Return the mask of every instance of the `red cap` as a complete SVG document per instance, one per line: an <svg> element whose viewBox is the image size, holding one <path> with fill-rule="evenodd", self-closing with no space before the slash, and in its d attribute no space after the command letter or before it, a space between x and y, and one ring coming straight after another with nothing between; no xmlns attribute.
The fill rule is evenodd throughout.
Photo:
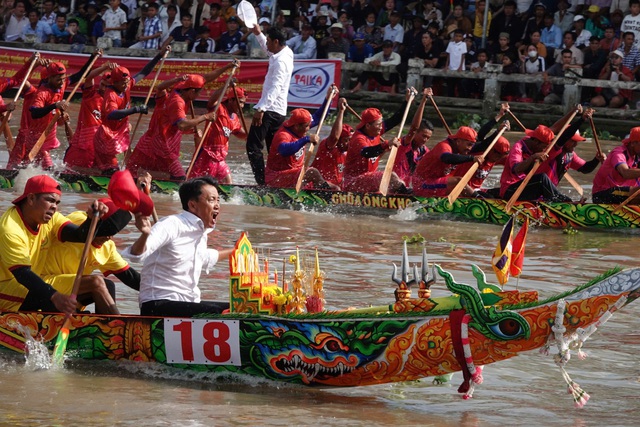
<svg viewBox="0 0 640 427"><path fill-rule="evenodd" d="M571 137L571 140L577 142L586 141L586 138L582 137L579 130Z"/></svg>
<svg viewBox="0 0 640 427"><path fill-rule="evenodd" d="M369 108L364 110L361 116L361 121L355 128L360 129L367 124L373 122L382 118L381 112L376 108Z"/></svg>
<svg viewBox="0 0 640 427"><path fill-rule="evenodd" d="M287 119L282 125L286 127L291 127L298 124L307 123L311 123L312 119L311 114L307 110L302 108L298 108L293 110L288 120Z"/></svg>
<svg viewBox="0 0 640 427"><path fill-rule="evenodd" d="M113 83L120 82L124 81L127 77L131 77L131 75L129 71L126 67L120 66L117 67L111 71L111 82Z"/></svg>
<svg viewBox="0 0 640 427"><path fill-rule="evenodd" d="M492 150L500 154L505 154L509 153L510 149L510 144L508 140L504 137L501 136L497 141L494 146Z"/></svg>
<svg viewBox="0 0 640 427"><path fill-rule="evenodd" d="M477 133L473 128L466 126L461 126L456 133L456 134L450 136L450 139L460 139L471 142L476 142L477 137Z"/></svg>
<svg viewBox="0 0 640 427"><path fill-rule="evenodd" d="M342 138L350 136L354 131L354 130L351 126L347 124L343 124L341 133L340 138Z"/></svg>
<svg viewBox="0 0 640 427"><path fill-rule="evenodd" d="M12 201L13 204L17 204L24 199L30 194L34 194L53 193L61 195L61 188L59 183L52 178L46 175L38 175L30 178L27 181L22 195Z"/></svg>
<svg viewBox="0 0 640 427"><path fill-rule="evenodd" d="M66 73L66 69L63 63L59 62L51 62L46 68L44 72L44 79L54 76Z"/></svg>
<svg viewBox="0 0 640 427"><path fill-rule="evenodd" d="M138 188L135 183L131 174L128 170L115 172L110 180L108 187L108 193L113 202L118 208L129 211L133 213L141 212L145 216L151 215L153 208L153 203L150 197Z"/></svg>
<svg viewBox="0 0 640 427"><path fill-rule="evenodd" d="M118 209L118 208L114 202L109 198L101 198L97 201L101 202L107 206L109 210L106 214L101 217L102 221L107 219L115 213Z"/></svg>
<svg viewBox="0 0 640 427"><path fill-rule="evenodd" d="M635 127L633 128L632 128L628 137L622 140L623 145L627 145L632 142L636 142L640 141L640 127Z"/></svg>
<svg viewBox="0 0 640 427"><path fill-rule="evenodd" d="M229 88L227 92L223 101L223 102L235 98L234 89L235 88ZM244 89L240 87L236 87L235 90L239 99L244 98L246 98L246 93Z"/></svg>
<svg viewBox="0 0 640 427"><path fill-rule="evenodd" d="M111 72L107 72L102 75L99 83L103 82L104 80L107 85L111 84Z"/></svg>
<svg viewBox="0 0 640 427"><path fill-rule="evenodd" d="M555 135L553 131L548 127L543 125L539 125L535 130L526 129L525 132L529 137L534 138L538 140L547 145L551 143Z"/></svg>
<svg viewBox="0 0 640 427"><path fill-rule="evenodd" d="M200 89L204 87L205 81L204 77L198 74L189 74L187 80L182 81L177 84L174 88L177 90L192 89L190 88Z"/></svg>

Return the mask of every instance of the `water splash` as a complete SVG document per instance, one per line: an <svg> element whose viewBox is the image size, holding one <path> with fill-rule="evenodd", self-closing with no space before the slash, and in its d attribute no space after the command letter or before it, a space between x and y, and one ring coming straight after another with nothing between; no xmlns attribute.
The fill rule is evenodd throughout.
<svg viewBox="0 0 640 427"><path fill-rule="evenodd" d="M48 349L43 342L33 338L30 328L18 324L15 329L25 337L25 369L29 371L48 370L52 368L53 364L51 356Z"/></svg>
<svg viewBox="0 0 640 427"><path fill-rule="evenodd" d="M398 221L414 221L420 217L418 211L424 208L424 205L420 203L412 203L408 205L404 209L400 209L394 214L389 216L390 219Z"/></svg>

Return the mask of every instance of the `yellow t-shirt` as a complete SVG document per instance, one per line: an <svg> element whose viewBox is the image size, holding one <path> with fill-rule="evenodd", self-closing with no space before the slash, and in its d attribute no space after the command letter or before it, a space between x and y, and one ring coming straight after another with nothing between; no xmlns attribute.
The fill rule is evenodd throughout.
<svg viewBox="0 0 640 427"><path fill-rule="evenodd" d="M42 276L47 260L47 256L54 242L59 241L59 233L61 228L70 221L57 211L48 223L40 225L37 230L31 230L23 221L20 213L16 207L10 207L0 218L0 308L7 308L20 304L29 291L17 282L10 270L23 266L29 266L34 273Z"/></svg>
<svg viewBox="0 0 640 427"><path fill-rule="evenodd" d="M473 30L473 36L479 38L483 37L482 30L484 19L484 15L479 15L477 12L475 15L475 24ZM490 23L491 25L492 15L489 11L487 19L487 24L485 34L488 38L489 33Z"/></svg>
<svg viewBox="0 0 640 427"><path fill-rule="evenodd" d="M48 258L44 270L43 274L47 276L51 275L68 274L76 274L84 245L81 243L63 243L58 240L56 240L48 254ZM129 266L119 253L113 241L109 240L100 247L92 246L87 259L87 263L82 275L89 275L97 269L106 276L113 273L118 273L126 270ZM78 211L68 214L67 219L77 225L83 224L87 217L86 212Z"/></svg>

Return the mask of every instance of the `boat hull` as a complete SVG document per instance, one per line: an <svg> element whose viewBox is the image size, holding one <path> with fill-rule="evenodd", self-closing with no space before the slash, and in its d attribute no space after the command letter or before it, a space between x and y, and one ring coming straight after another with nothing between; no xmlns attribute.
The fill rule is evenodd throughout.
<svg viewBox="0 0 640 427"><path fill-rule="evenodd" d="M380 194L327 191L321 190L304 190L298 193L293 189L274 188L248 185L218 185L221 196L226 200L234 199L250 205L289 209L308 209L338 212L390 215L404 209L412 209L416 214L430 218L442 218L504 225L512 216L505 211L506 201L498 199L459 198L451 205L446 198L427 198L408 195L392 195L384 196ZM529 217L530 225L564 229L570 228L623 229L633 229L640 228L640 205L628 205L614 213L616 205L583 203L516 202L512 212L521 221ZM56 176L65 191L86 193L105 192L110 178L102 176L89 176L62 173ZM153 180L152 187L154 192L171 194L179 189L179 183L174 181ZM11 170L0 170L0 188L12 188L17 171Z"/></svg>
<svg viewBox="0 0 640 427"><path fill-rule="evenodd" d="M291 383L328 386L355 386L413 380L462 370L454 351L453 330L458 327L452 319L453 310L439 308L437 301L424 298L425 313L401 313L393 312L371 313L330 312L300 315L262 315L228 314L196 319L131 316L103 316L84 314L73 316L66 357L97 360L126 360L161 363L182 369L246 375ZM610 273L575 290L541 302L499 307L497 311L475 303L472 293L463 297L462 305L470 317L468 341L475 366L498 362L544 346L550 337L561 300L566 306L560 313L567 336L595 324L617 304L618 309L640 296L640 268ZM16 352L24 351L24 338L20 340L21 330L28 330L30 338L39 339L51 348L65 319L61 314L35 313L0 313L0 347ZM508 326L497 336L490 320L497 316L509 321ZM516 332L513 327L515 318L525 327ZM469 286L454 284L464 293Z"/></svg>

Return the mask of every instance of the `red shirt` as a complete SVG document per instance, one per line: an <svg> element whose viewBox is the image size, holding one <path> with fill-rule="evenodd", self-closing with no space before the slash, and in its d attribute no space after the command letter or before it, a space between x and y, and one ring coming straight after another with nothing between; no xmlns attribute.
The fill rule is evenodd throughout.
<svg viewBox="0 0 640 427"><path fill-rule="evenodd" d="M203 25L209 28L210 32L210 37L217 41L219 40L222 34L227 31L227 26L225 20L218 17L218 21L204 20Z"/></svg>
<svg viewBox="0 0 640 427"><path fill-rule="evenodd" d="M112 120L108 119L108 115L114 111L129 108L130 102L130 92L132 87L135 83L132 78L129 85L122 94L117 93L112 86L108 87L105 93L102 110L102 122L103 128L108 128L112 133L117 133L121 132L128 127L129 119L130 118L126 117L120 120Z"/></svg>
<svg viewBox="0 0 640 427"><path fill-rule="evenodd" d="M369 172L373 172L378 169L379 157L369 158L362 156L361 152L363 148L379 145L381 142L381 135L370 137L364 134L360 130L356 130L349 143L345 162L344 175L345 180L352 179Z"/></svg>
<svg viewBox="0 0 640 427"><path fill-rule="evenodd" d="M474 189L480 189L485 180L494 166L496 162L486 162L486 161L480 165L476 171L473 176L469 181L467 185ZM475 162L469 162L460 165L456 168L453 175L463 177Z"/></svg>
<svg viewBox="0 0 640 427"><path fill-rule="evenodd" d="M441 160L441 155L447 153L452 153L453 151L448 139L437 143L433 149L426 154L420 161L417 166L414 174L420 181L430 181L445 177L452 176L454 172L459 165L454 165L446 163Z"/></svg>
<svg viewBox="0 0 640 427"><path fill-rule="evenodd" d="M284 157L279 153L278 148L282 143L289 143L297 141L302 138L294 134L288 129L286 127L282 126L276 133L270 147L266 167L272 171L301 170L304 164L304 153L306 146L304 146L297 151L294 155Z"/></svg>
<svg viewBox="0 0 640 427"><path fill-rule="evenodd" d="M402 144L398 148L394 165L393 170L399 177L403 181L408 184L409 179L414 171L412 171L412 163L414 169L422 158L430 151L426 146L419 147L418 149L414 149L411 143L407 141L406 136L401 139Z"/></svg>
<svg viewBox="0 0 640 427"><path fill-rule="evenodd" d="M61 88L57 90L51 89L48 85L43 84L38 88L31 106L29 107L42 108L63 100L64 92L69 81L65 79ZM29 125L29 130L32 131L36 130L39 133L44 132L47 127L58 111L55 109L45 116L39 119L32 119ZM51 131L46 137L42 150L47 151L58 147L60 143L57 139L56 135L57 127L57 123L55 123Z"/></svg>
<svg viewBox="0 0 640 427"><path fill-rule="evenodd" d="M95 85L84 89L82 93L82 100L77 122L76 133L80 132L85 127L96 127L101 125L102 121L101 113L103 104L103 96L98 91L98 87Z"/></svg>
<svg viewBox="0 0 640 427"><path fill-rule="evenodd" d="M329 137L320 142L316 156L311 166L314 168L318 169L325 180L335 185L341 186L343 180L347 151L339 151L337 143L332 150L328 150Z"/></svg>
<svg viewBox="0 0 640 427"><path fill-rule="evenodd" d="M558 186L560 179L560 175L571 169L577 170L587 162L581 158L574 152L564 153L561 147L554 147L549 154L548 160L542 164L538 170L538 172L547 174L554 185Z"/></svg>
<svg viewBox="0 0 640 427"><path fill-rule="evenodd" d="M243 134L243 129L239 117L234 113L230 113L223 103L218 109L216 121L212 123L212 127L209 132L206 140L204 144L203 149L210 157L217 161L224 161L228 153L229 141L230 134Z"/></svg>

